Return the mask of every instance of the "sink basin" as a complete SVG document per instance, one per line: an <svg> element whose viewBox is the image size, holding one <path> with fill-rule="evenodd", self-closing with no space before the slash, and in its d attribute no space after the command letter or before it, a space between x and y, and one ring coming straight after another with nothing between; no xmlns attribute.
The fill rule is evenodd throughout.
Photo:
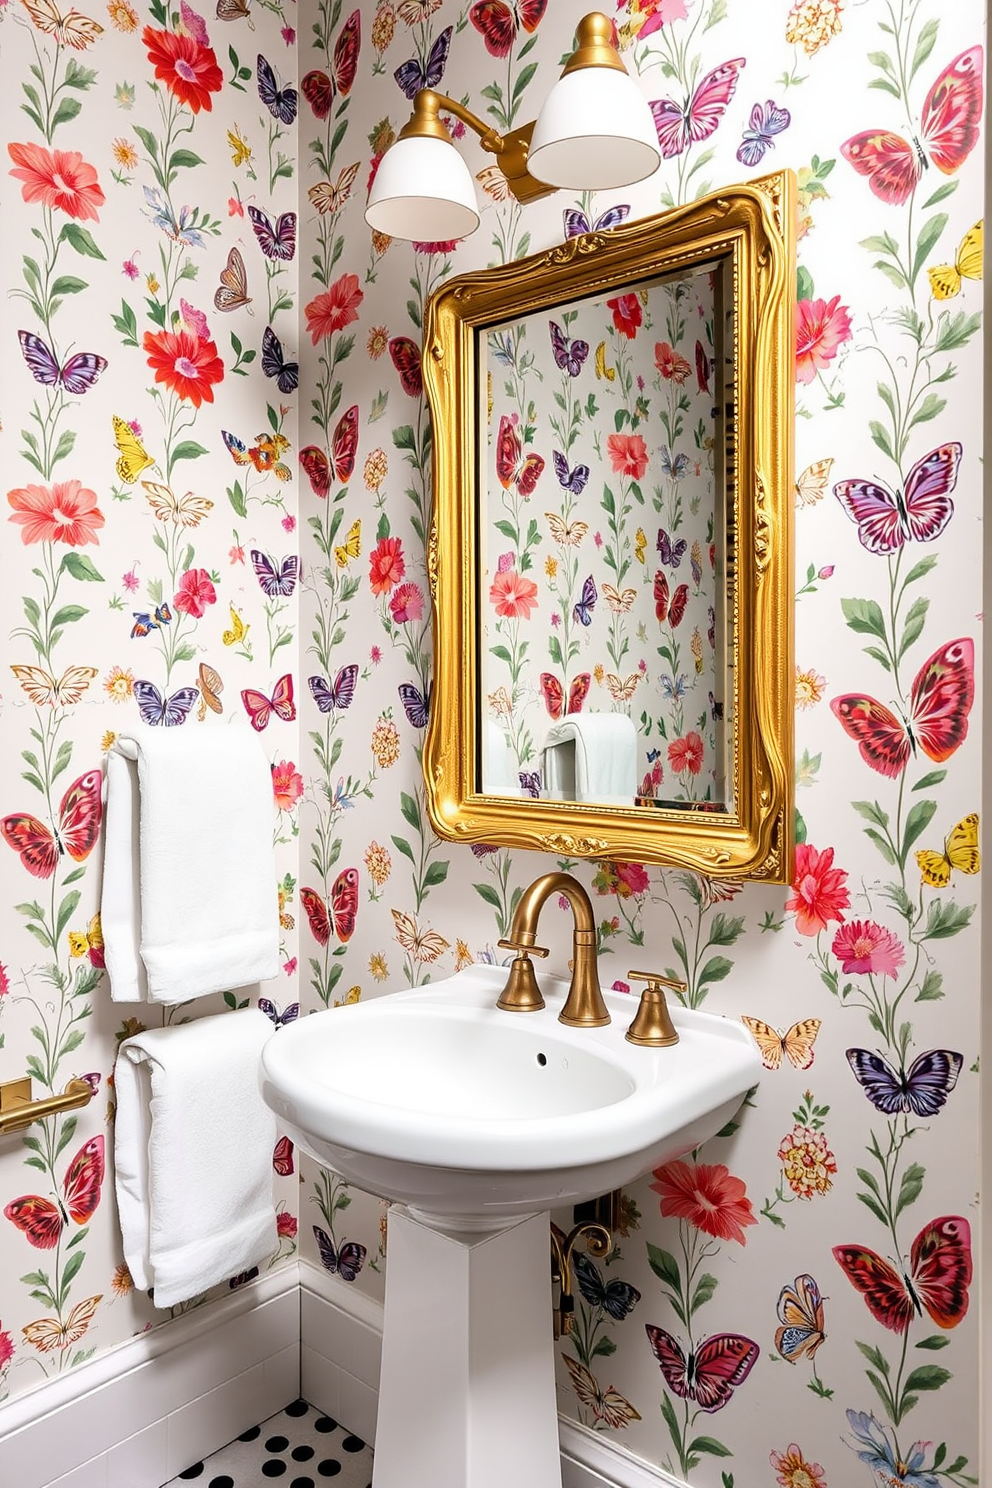
<svg viewBox="0 0 992 1488"><path fill-rule="evenodd" d="M547 1006L536 1013L507 1013L494 1006L507 977L505 969L479 965L435 984L308 1016L282 1030L264 1047L263 1097L305 1149L363 1189L443 1219L448 1227L491 1228L535 1212L578 1202L626 1184L702 1143L722 1127L759 1076L760 1062L753 1041L741 1025L712 1015L674 1008L680 1044L662 1050L633 1046L623 1036L638 1004L628 994L604 993L613 1021L603 1029L570 1028L557 1021L568 987L551 976L540 978Z"/></svg>

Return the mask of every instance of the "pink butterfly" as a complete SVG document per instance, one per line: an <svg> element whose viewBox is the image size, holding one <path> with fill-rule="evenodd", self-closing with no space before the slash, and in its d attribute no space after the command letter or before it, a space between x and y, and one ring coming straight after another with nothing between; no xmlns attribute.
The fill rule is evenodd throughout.
<svg viewBox="0 0 992 1488"><path fill-rule="evenodd" d="M267 727L272 712L285 721L294 721L296 714L292 678L290 674L286 674L276 682L271 698L252 688L242 690L241 696L253 728L257 731L262 731Z"/></svg>
<svg viewBox="0 0 992 1488"><path fill-rule="evenodd" d="M955 441L933 449L913 465L906 479L904 491L894 493L880 483L858 479L836 483L833 492L849 516L857 523L859 540L869 552L888 555L897 551L907 540L932 541L944 530L955 509L949 495L955 486L963 445Z"/></svg>
<svg viewBox="0 0 992 1488"><path fill-rule="evenodd" d="M737 86L739 70L745 66L745 59L741 57L725 62L704 76L690 97L682 105L668 98L650 102L663 158L671 159L681 154L692 145L708 138L716 130Z"/></svg>
<svg viewBox="0 0 992 1488"><path fill-rule="evenodd" d="M734 1391L746 1378L759 1356L759 1348L754 1342L740 1335L726 1333L714 1335L700 1343L687 1357L674 1337L661 1328L647 1324L646 1331L650 1345L660 1366L668 1387L681 1398L694 1400L704 1412L712 1413L724 1407L730 1400Z"/></svg>

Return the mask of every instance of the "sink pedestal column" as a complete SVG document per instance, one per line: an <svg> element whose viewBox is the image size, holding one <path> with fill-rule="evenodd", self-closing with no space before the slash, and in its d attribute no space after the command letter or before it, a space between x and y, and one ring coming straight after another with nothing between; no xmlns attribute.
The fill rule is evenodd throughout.
<svg viewBox="0 0 992 1488"><path fill-rule="evenodd" d="M552 1332L549 1215L534 1215L497 1232L455 1231L394 1205L389 1215L385 1308L373 1488L561 1488Z"/></svg>

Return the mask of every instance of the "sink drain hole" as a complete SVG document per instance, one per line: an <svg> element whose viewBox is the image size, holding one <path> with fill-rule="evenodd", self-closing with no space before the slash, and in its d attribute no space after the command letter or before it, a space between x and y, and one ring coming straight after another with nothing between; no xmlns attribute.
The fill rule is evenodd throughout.
<svg viewBox="0 0 992 1488"><path fill-rule="evenodd" d="M536 1057L538 1065L542 1067L547 1066L547 1056L543 1053L539 1052Z"/></svg>

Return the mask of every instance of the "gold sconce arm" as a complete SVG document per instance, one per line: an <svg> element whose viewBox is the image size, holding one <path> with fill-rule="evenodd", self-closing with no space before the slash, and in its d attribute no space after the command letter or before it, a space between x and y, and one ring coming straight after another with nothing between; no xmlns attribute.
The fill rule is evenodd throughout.
<svg viewBox="0 0 992 1488"><path fill-rule="evenodd" d="M61 1094L35 1100L31 1099L31 1081L28 1077L0 1085L0 1135L25 1129L32 1124L51 1115L82 1107L88 1104L93 1094L92 1088L85 1079L71 1079Z"/></svg>
<svg viewBox="0 0 992 1488"><path fill-rule="evenodd" d="M535 121L502 135L457 101L432 89L420 89L415 96L411 118L400 132L398 138L438 138L451 144L450 134L439 116L442 109L462 122L478 135L482 149L497 156L511 194L520 202L534 201L554 193L558 188L537 180L527 169L528 149Z"/></svg>

